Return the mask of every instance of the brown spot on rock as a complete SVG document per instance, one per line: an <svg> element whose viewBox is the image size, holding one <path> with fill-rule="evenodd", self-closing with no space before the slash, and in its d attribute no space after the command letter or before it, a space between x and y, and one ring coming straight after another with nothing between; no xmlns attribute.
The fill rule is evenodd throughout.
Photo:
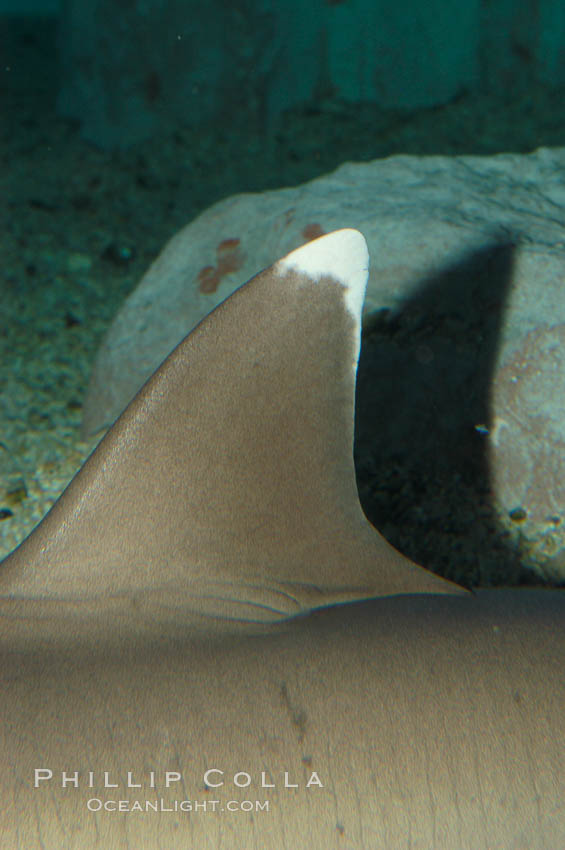
<svg viewBox="0 0 565 850"><path fill-rule="evenodd" d="M218 256L222 255L226 253L230 253L239 247L241 239L237 238L227 238L220 242L217 248L217 254Z"/></svg>
<svg viewBox="0 0 565 850"><path fill-rule="evenodd" d="M198 274L197 278L200 292L207 294L215 292L218 286L219 280L214 266L209 265L202 268Z"/></svg>
<svg viewBox="0 0 565 850"><path fill-rule="evenodd" d="M305 226L302 231L302 235L307 242L315 239L325 235L326 231L317 223L312 223Z"/></svg>
<svg viewBox="0 0 565 850"><path fill-rule="evenodd" d="M232 238L226 239L219 243L217 250L217 272L220 279L225 275L236 271L242 267L244 257L240 249L240 238Z"/></svg>
<svg viewBox="0 0 565 850"><path fill-rule="evenodd" d="M217 261L216 266L209 265L202 268L198 274L197 279L200 292L206 294L210 294L216 291L223 277L240 269L243 265L245 258L244 254L240 248L240 238L228 238L221 241L218 245L216 251L216 257Z"/></svg>

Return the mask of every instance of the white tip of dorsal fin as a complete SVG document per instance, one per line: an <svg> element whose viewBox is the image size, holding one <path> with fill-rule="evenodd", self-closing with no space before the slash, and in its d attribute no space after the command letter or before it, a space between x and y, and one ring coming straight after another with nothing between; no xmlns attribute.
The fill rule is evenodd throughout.
<svg viewBox="0 0 565 850"><path fill-rule="evenodd" d="M353 459L355 372L359 349L361 311L368 270L367 243L357 230L341 230L307 243L241 287L182 341L132 401L41 524L0 567L0 602L29 600L52 613L54 604L76 617L114 618L144 618L158 628L166 618L182 625L194 618L269 623L325 605L399 593L455 593L461 590L400 556L366 521L358 500Z"/></svg>
<svg viewBox="0 0 565 850"><path fill-rule="evenodd" d="M365 238L357 229L345 228L319 237L301 246L275 264L274 270L283 276L291 271L312 281L319 282L325 278L330 278L342 286L344 303L353 321L353 349L352 364L354 376L356 376L361 344L362 313L367 284L369 268L369 253Z"/></svg>
<svg viewBox="0 0 565 850"><path fill-rule="evenodd" d="M276 267L281 272L291 269L317 280L325 276L330 276L338 281L344 288L345 302L347 307L360 326L369 270L369 254L365 237L358 231L350 228L332 232L307 243L280 260Z"/></svg>

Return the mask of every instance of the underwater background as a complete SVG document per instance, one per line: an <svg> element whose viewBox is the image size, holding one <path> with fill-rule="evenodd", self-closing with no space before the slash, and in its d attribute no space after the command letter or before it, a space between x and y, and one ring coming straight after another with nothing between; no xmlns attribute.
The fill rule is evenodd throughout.
<svg viewBox="0 0 565 850"><path fill-rule="evenodd" d="M531 0L518 5L502 0L463 2L400 3L392 10L374 0L321 0L316 4L254 2L201 4L185 0L67 0L11 0L0 4L0 243L0 558L8 553L43 516L98 440L80 441L81 413L95 351L115 312L166 242L178 230L217 200L236 193L292 186L329 172L345 161L368 161L399 153L418 155L525 153L542 146L563 147L565 136L565 12L557 2ZM473 493L462 501L447 488L448 518L428 503L427 522L408 528L403 504L430 501L430 493L413 492L410 479L397 473L380 490L366 479L359 485L366 498L386 498L400 513L386 517L387 537L410 556L438 569L456 553L467 583L513 583L533 580L523 566L518 532L510 544L493 522L476 522Z"/></svg>

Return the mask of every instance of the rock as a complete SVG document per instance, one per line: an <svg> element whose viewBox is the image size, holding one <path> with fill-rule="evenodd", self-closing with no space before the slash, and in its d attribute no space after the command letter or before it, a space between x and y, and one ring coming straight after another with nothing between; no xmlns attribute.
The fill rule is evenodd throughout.
<svg viewBox="0 0 565 850"><path fill-rule="evenodd" d="M367 443L378 419L381 442L394 457L410 442L419 445L416 466L436 455L436 465L472 469L476 479L482 475L500 514L526 545L526 557L545 574L565 576L565 539L565 272L565 150L541 149L533 154L451 158L398 156L363 164L345 164L333 173L296 188L232 197L213 206L173 237L116 316L97 355L84 411L84 433L92 433L111 423L140 386L182 337L207 313L250 276L300 244L324 232L345 226L358 227L369 241L371 265L366 305L366 350L373 349L374 403L361 403L357 433L359 447Z"/></svg>

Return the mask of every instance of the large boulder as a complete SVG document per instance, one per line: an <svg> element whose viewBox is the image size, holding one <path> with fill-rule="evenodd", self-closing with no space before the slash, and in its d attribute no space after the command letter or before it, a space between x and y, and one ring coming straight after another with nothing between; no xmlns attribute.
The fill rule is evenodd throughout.
<svg viewBox="0 0 565 850"><path fill-rule="evenodd" d="M532 154L450 158L398 156L363 164L345 164L331 174L295 188L235 196L214 205L172 238L118 313L98 353L84 410L84 431L91 434L110 424L175 344L216 305L253 274L308 239L342 226L357 227L369 243L371 264L366 306L365 350L373 352L371 369L362 363L360 380L370 380L374 392L360 399L357 445L368 443L376 427L392 458L400 455L407 444L416 444L422 461L442 464L483 475L498 511L528 544L532 558L546 574L565 576L562 529L565 510L565 150L540 150Z"/></svg>

